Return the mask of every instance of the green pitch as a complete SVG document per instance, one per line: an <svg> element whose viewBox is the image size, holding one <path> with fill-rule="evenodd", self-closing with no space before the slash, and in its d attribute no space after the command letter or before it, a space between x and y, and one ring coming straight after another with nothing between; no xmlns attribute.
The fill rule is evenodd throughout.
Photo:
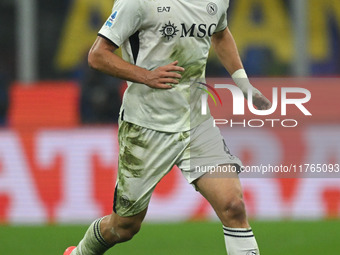
<svg viewBox="0 0 340 255"><path fill-rule="evenodd" d="M144 224L139 234L130 242L118 245L105 254L112 255L156 255L160 254L165 255L225 255L224 241L220 224L208 222L186 222L188 223L166 224ZM340 220L334 220L330 221L282 221L278 222L260 221L255 221L251 223L259 244L261 250L261 254L276 255L300 255L304 254L313 255L325 254L326 255L338 255L340 250ZM5 255L62 255L65 248L76 244L82 236L87 227L85 226L57 226L0 226L0 254Z"/></svg>

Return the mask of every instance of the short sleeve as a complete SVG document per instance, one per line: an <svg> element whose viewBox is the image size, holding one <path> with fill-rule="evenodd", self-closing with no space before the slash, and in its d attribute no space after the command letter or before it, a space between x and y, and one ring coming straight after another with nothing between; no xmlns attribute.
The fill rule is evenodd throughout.
<svg viewBox="0 0 340 255"><path fill-rule="evenodd" d="M229 5L229 1L224 0L222 0L226 2L222 11L222 14L217 25L215 32L219 32L224 30L228 26L227 17L227 13Z"/></svg>
<svg viewBox="0 0 340 255"><path fill-rule="evenodd" d="M98 33L98 35L102 36L108 39L112 42L117 46L121 46L126 39L127 39L137 31L138 31L141 25L141 15L140 0L115 0L111 14L106 21Z"/></svg>

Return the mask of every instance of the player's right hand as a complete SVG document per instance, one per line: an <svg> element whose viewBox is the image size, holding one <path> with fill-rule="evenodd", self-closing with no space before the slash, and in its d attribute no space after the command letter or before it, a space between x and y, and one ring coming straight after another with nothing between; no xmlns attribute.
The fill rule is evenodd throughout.
<svg viewBox="0 0 340 255"><path fill-rule="evenodd" d="M145 84L150 87L152 88L163 89L171 89L173 86L170 84L178 84L180 79L182 78L181 74L177 73L179 72L183 72L185 70L183 67L177 66L179 61L175 61L167 65L156 68L155 70L149 71L146 77L146 81Z"/></svg>
<svg viewBox="0 0 340 255"><path fill-rule="evenodd" d="M272 105L270 101L261 93L258 90L258 93L254 93L253 96L253 103L259 111L260 110L266 110L270 109Z"/></svg>

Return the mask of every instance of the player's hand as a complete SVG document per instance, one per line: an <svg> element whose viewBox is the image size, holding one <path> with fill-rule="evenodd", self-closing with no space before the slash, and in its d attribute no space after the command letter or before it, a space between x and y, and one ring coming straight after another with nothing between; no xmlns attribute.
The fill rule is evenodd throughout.
<svg viewBox="0 0 340 255"><path fill-rule="evenodd" d="M253 103L259 111L260 110L267 110L271 108L271 103L262 93L255 89L255 91L253 93L253 98L252 96Z"/></svg>
<svg viewBox="0 0 340 255"><path fill-rule="evenodd" d="M164 89L168 89L172 88L172 84L178 84L180 79L182 78L181 74L177 73L179 72L183 72L185 68L178 66L177 67L178 61L175 61L167 65L156 68L155 70L149 71L147 77L146 75L146 80L145 84L150 87L153 88Z"/></svg>

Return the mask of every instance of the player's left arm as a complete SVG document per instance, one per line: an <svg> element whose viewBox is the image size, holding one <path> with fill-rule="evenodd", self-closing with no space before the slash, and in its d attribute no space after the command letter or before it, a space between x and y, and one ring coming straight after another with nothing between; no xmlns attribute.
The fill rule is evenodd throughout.
<svg viewBox="0 0 340 255"><path fill-rule="evenodd" d="M245 71L234 39L228 27L222 31L213 34L212 39L212 45L219 59L222 64L231 75L233 79L236 84L242 91L245 97L247 97L249 87L252 88L253 93L253 103L258 109L263 110L270 109L271 105L270 101L258 90L251 85Z"/></svg>

